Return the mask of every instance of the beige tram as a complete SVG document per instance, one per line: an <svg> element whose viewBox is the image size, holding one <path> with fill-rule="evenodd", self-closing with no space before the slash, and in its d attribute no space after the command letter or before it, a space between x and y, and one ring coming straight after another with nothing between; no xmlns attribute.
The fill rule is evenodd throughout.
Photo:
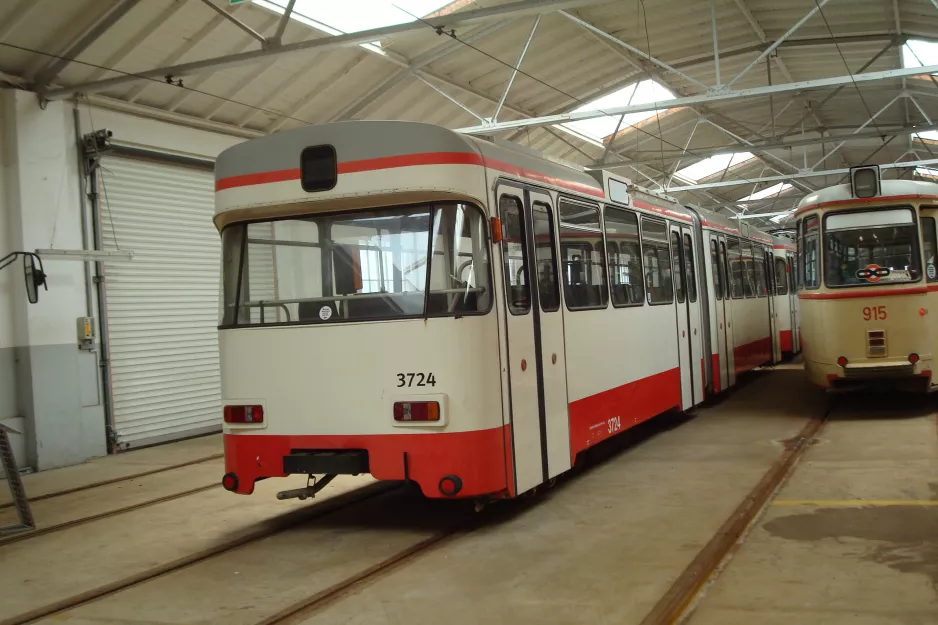
<svg viewBox="0 0 938 625"><path fill-rule="evenodd" d="M797 265L802 341L806 371L812 383L824 389L880 385L906 390L931 391L938 389L932 362L938 345L938 268L936 264L938 205L938 184L923 181L881 180L878 166L864 166L850 170L850 183L823 189L804 197L796 211L798 260Z"/></svg>

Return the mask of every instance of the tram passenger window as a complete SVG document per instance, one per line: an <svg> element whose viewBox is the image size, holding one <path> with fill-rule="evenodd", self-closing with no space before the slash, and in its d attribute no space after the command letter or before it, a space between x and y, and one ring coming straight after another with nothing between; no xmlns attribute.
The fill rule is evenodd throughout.
<svg viewBox="0 0 938 625"><path fill-rule="evenodd" d="M802 226L803 230L802 243L799 247L799 254L802 258L801 266L802 274L801 282L805 289L817 289L820 284L820 277L819 273L820 265L819 234L819 220L817 216L811 216L804 219Z"/></svg>
<svg viewBox="0 0 938 625"><path fill-rule="evenodd" d="M732 290L732 298L737 299L744 297L744 285L746 281L745 272L745 267L741 256L739 240L734 238L727 238L728 254L728 258Z"/></svg>
<svg viewBox="0 0 938 625"><path fill-rule="evenodd" d="M560 300L557 277L554 228L551 208L546 204L539 202L535 202L532 207L532 216L536 253L538 292L541 310L545 312L551 312L559 310Z"/></svg>
<svg viewBox="0 0 938 625"><path fill-rule="evenodd" d="M684 255L687 290L689 300L692 304L697 301L697 293L695 269L692 240L689 234L683 234L684 244Z"/></svg>
<svg viewBox="0 0 938 625"><path fill-rule="evenodd" d="M610 286L613 306L643 305L645 299L642 272L638 222L637 216L629 211L607 206L604 211L604 220L609 268Z"/></svg>
<svg viewBox="0 0 938 625"><path fill-rule="evenodd" d="M727 256L727 251L725 241L720 241L719 246L719 264L720 274L723 285L724 300L731 298L732 281L729 270L729 262Z"/></svg>
<svg viewBox="0 0 938 625"><path fill-rule="evenodd" d="M715 239L710 239L710 253L711 269L713 280L715 295L717 300L723 300L723 282L722 278L723 274L717 247L717 243Z"/></svg>
<svg viewBox="0 0 938 625"><path fill-rule="evenodd" d="M598 205L575 202L561 198L558 205L560 224L560 242L564 297L568 310L576 310L605 308L608 303L607 277Z"/></svg>
<svg viewBox="0 0 938 625"><path fill-rule="evenodd" d="M510 312L514 315L523 315L528 313L530 309L530 297L528 273L524 257L525 239L523 216L520 200L513 196L503 195L499 202L499 210L501 218L503 231L503 260L505 276L505 288Z"/></svg>
<svg viewBox="0 0 938 625"><path fill-rule="evenodd" d="M779 258L775 258L776 290L776 295L784 295L788 294L788 278L787 265L785 259Z"/></svg>
<svg viewBox="0 0 938 625"><path fill-rule="evenodd" d="M934 282L938 281L938 245L938 233L936 233L936 219L933 217L921 217L921 223L923 248L925 263L925 273L928 282Z"/></svg>
<svg viewBox="0 0 938 625"><path fill-rule="evenodd" d="M741 241L741 251L743 271L743 293L746 298L751 298L756 296L755 281L755 268L751 243L747 241Z"/></svg>
<svg viewBox="0 0 938 625"><path fill-rule="evenodd" d="M646 299L650 305L665 304L673 303L673 290L671 260L666 223L658 220L642 217L641 226L643 257L643 267L645 274Z"/></svg>
<svg viewBox="0 0 938 625"><path fill-rule="evenodd" d="M753 255L752 262L753 272L752 276L753 280L753 291L755 297L766 297L767 293L767 269L764 256L764 249L756 244L753 248Z"/></svg>
<svg viewBox="0 0 938 625"><path fill-rule="evenodd" d="M685 303L684 274L681 262L681 245L678 233L671 231L671 256L673 271L674 289L678 303Z"/></svg>

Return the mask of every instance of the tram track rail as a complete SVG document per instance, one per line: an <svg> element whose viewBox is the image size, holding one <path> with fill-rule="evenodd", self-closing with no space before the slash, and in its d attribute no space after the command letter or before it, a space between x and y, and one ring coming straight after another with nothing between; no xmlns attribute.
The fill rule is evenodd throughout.
<svg viewBox="0 0 938 625"><path fill-rule="evenodd" d="M796 466L816 439L837 406L837 397L831 397L822 414L810 417L808 421L794 437L785 441L785 449L697 555L643 619L640 625L672 625L683 622L690 616L705 587L713 581L729 560L757 519L761 516L794 471Z"/></svg>
<svg viewBox="0 0 938 625"><path fill-rule="evenodd" d="M181 570L201 562L280 533L310 520L331 514L400 488L401 484L390 482L380 482L353 490L266 522L242 535L174 560L47 604L9 617L0 621L0 625L26 625L92 603L133 587Z"/></svg>
<svg viewBox="0 0 938 625"><path fill-rule="evenodd" d="M454 527L436 533L363 570L356 573L333 585L303 599L297 601L278 612L257 622L256 625L289 625L307 617L319 610L355 592L356 588L389 574L453 538L463 533L462 527Z"/></svg>
<svg viewBox="0 0 938 625"><path fill-rule="evenodd" d="M201 493L222 487L215 481L210 484L197 487L155 498L120 508L63 522L48 526L0 537L0 548L10 544L46 535L88 523L113 517L123 514L188 496Z"/></svg>
<svg viewBox="0 0 938 625"><path fill-rule="evenodd" d="M109 479L98 481L83 485L43 494L28 498L29 504L79 492L132 480L191 466L204 463L223 458L224 454L212 454L180 463ZM0 510L15 507L15 502L11 501L0 503Z"/></svg>

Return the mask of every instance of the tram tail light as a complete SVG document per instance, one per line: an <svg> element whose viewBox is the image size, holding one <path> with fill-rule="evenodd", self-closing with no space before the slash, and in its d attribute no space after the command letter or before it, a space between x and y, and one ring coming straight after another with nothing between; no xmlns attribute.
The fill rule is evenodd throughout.
<svg viewBox="0 0 938 625"><path fill-rule="evenodd" d="M224 407L224 422L231 424L255 424L264 422L264 410L262 406L258 405L233 405Z"/></svg>
<svg viewBox="0 0 938 625"><path fill-rule="evenodd" d="M837 360L837 364L841 367L845 367L848 363L848 361L846 357L840 356Z"/></svg>
<svg viewBox="0 0 938 625"><path fill-rule="evenodd" d="M919 354L913 353L909 355L908 360L913 365L920 361Z"/></svg>
<svg viewBox="0 0 938 625"><path fill-rule="evenodd" d="M393 408L394 420L399 422L416 421L431 421L435 422L440 420L440 407L438 402L395 402Z"/></svg>

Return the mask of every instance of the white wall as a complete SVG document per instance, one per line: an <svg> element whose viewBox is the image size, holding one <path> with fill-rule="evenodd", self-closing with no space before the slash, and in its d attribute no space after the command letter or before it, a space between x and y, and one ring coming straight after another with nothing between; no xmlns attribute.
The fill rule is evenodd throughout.
<svg viewBox="0 0 938 625"><path fill-rule="evenodd" d="M13 441L32 466L41 469L70 464L104 453L104 420L96 353L77 350L76 319L86 314L84 267L82 262L55 260L48 256L43 259L49 287L34 306L27 303L20 264L0 272L0 420L26 427L28 434ZM24 91L0 90L0 257L13 250L82 249L80 201L81 186L72 103L55 102L40 110L35 95ZM79 127L82 134L106 127L113 132L113 143L162 152L212 159L228 147L245 139L191 128L81 104Z"/></svg>

